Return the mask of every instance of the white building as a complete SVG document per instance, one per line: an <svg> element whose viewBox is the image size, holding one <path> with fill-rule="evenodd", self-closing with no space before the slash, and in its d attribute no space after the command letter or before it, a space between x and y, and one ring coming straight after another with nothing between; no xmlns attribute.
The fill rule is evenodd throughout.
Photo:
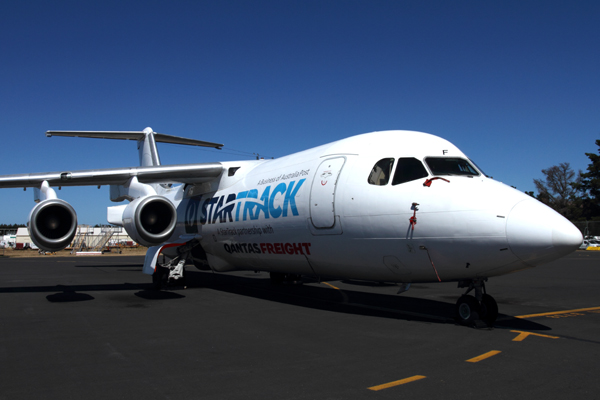
<svg viewBox="0 0 600 400"><path fill-rule="evenodd" d="M127 233L124 228L116 226L94 227L87 225L79 225L75 236L72 242L68 248L75 247L77 251L82 248L90 248L105 243L105 246L131 246L136 244ZM15 240L16 244L22 244L22 246L17 245L17 248L22 247L35 247L30 237L28 228L18 228Z"/></svg>

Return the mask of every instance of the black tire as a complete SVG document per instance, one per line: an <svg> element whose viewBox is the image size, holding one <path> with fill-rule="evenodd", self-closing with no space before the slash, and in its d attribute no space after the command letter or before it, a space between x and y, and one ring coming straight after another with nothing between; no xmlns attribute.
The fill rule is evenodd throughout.
<svg viewBox="0 0 600 400"><path fill-rule="evenodd" d="M270 272L270 278L271 284L278 285L282 284L284 282L285 278L285 274L276 272Z"/></svg>
<svg viewBox="0 0 600 400"><path fill-rule="evenodd" d="M498 307L496 302L494 298L487 294L483 294L482 298L481 307L481 319L485 322L490 326L492 326L496 320L498 316Z"/></svg>
<svg viewBox="0 0 600 400"><path fill-rule="evenodd" d="M479 303L473 296L467 295L462 295L458 300L456 304L456 318L458 322L464 325L471 326L475 321L479 319L480 307Z"/></svg>
<svg viewBox="0 0 600 400"><path fill-rule="evenodd" d="M166 268L157 265L155 269L155 271L152 276L152 289L155 290L161 290L163 286L166 286L168 277L168 272L170 271Z"/></svg>

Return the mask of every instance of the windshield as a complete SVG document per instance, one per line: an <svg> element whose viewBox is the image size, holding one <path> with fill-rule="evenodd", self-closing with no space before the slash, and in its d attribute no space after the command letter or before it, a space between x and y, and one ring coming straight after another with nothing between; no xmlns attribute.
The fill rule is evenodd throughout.
<svg viewBox="0 0 600 400"><path fill-rule="evenodd" d="M378 161L372 169L369 175L368 179L368 183L372 185L383 186L387 184L391 175L392 170L394 162L394 158L385 158Z"/></svg>
<svg viewBox="0 0 600 400"><path fill-rule="evenodd" d="M459 175L478 176L479 174L475 168L465 159L448 157L429 157L424 160L434 175Z"/></svg>
<svg viewBox="0 0 600 400"><path fill-rule="evenodd" d="M396 185L422 178L427 177L428 173L423 165L421 161L420 161L415 158L400 158L393 178L392 185Z"/></svg>
<svg viewBox="0 0 600 400"><path fill-rule="evenodd" d="M485 171L482 170L480 166L471 159L469 157L469 162L473 164L484 176L488 177L490 176L486 174Z"/></svg>

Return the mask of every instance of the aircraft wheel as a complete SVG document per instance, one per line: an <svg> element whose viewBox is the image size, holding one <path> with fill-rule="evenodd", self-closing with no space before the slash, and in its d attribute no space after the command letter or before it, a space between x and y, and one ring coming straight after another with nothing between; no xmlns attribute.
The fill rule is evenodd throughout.
<svg viewBox="0 0 600 400"><path fill-rule="evenodd" d="M278 285L283 283L285 279L285 274L276 272L270 272L270 278L271 284L273 284Z"/></svg>
<svg viewBox="0 0 600 400"><path fill-rule="evenodd" d="M458 322L464 325L472 325L475 321L479 319L480 306L476 299L472 296L466 295L462 295L458 300L456 304L456 317Z"/></svg>
<svg viewBox="0 0 600 400"><path fill-rule="evenodd" d="M498 316L498 307L496 302L494 298L487 294L483 294L481 304L481 319L486 322L490 326L492 326L496 320Z"/></svg>
<svg viewBox="0 0 600 400"><path fill-rule="evenodd" d="M166 268L157 265L155 271L152 275L152 289L155 290L161 290L163 286L167 284L169 270Z"/></svg>

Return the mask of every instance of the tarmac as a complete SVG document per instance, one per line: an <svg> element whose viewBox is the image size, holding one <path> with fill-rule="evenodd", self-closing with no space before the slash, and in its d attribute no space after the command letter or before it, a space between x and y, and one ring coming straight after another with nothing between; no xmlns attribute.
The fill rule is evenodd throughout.
<svg viewBox="0 0 600 400"><path fill-rule="evenodd" d="M600 391L598 360L600 349L600 252L579 251L547 265L488 280L487 291L498 301L500 316L493 329L476 329L457 325L453 320L454 304L463 291L454 283L414 284L408 292L397 295L398 286L359 281L303 279L303 285L271 285L268 273L243 272L216 274L187 267L187 286L164 291L151 291L150 277L141 273L143 256L80 257L47 256L31 258L0 257L0 399L117 399L121 398L168 399L463 399L597 398Z"/></svg>

